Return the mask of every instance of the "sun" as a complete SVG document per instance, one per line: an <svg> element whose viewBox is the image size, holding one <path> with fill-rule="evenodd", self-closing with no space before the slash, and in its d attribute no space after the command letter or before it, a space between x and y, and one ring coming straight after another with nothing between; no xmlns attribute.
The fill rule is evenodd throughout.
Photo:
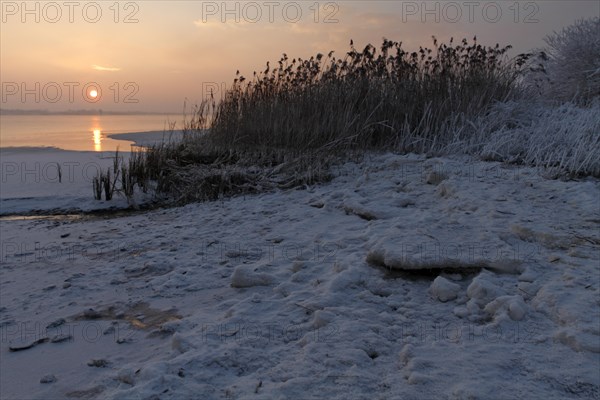
<svg viewBox="0 0 600 400"><path fill-rule="evenodd" d="M90 97L95 99L96 97L97 99L98 94L97 90L94 90L94 89L89 92Z"/></svg>

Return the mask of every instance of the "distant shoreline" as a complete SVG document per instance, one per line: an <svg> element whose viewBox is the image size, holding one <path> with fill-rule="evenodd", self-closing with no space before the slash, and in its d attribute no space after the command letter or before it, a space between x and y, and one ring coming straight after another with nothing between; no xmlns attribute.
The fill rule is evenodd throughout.
<svg viewBox="0 0 600 400"><path fill-rule="evenodd" d="M127 112L104 110L73 110L59 111L37 110L28 110L6 109L0 109L0 115L7 116L66 116L70 115L77 116L84 116L88 115L93 116L100 116L104 115L108 116L121 115L174 115L179 114L174 112L155 112L133 111Z"/></svg>

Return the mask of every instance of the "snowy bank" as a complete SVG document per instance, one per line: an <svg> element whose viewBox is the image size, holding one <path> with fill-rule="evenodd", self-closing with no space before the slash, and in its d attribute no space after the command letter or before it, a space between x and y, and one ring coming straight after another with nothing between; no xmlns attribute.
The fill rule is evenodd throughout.
<svg viewBox="0 0 600 400"><path fill-rule="evenodd" d="M545 180L535 169L480 162L467 158L431 158L385 154L368 156L362 164L349 163L335 169L336 178L326 185L229 199L108 220L70 221L31 220L2 222L0 385L2 398L194 399L203 398L388 399L446 398L450 399L489 398L571 399L600 397L599 234L599 180L591 178L575 181ZM367 261L368 253L378 252L409 261L414 268L397 275ZM448 264L481 266L475 271L452 270L420 275L418 267Z"/></svg>

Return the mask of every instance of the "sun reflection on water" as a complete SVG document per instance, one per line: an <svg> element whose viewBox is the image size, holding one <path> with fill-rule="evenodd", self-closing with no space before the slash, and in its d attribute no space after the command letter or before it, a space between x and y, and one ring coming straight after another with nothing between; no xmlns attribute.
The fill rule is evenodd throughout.
<svg viewBox="0 0 600 400"><path fill-rule="evenodd" d="M94 147L95 151L101 151L101 139L102 141L101 134L101 130L99 129L94 129L93 132Z"/></svg>

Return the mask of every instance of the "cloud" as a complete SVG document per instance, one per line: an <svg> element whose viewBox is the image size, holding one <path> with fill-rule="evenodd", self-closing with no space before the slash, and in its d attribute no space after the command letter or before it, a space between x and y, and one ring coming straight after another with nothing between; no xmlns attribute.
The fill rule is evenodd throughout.
<svg viewBox="0 0 600 400"><path fill-rule="evenodd" d="M243 20L241 20L238 22L231 20L227 20L226 22L216 21L207 21L205 22L200 19L193 21L194 25L200 28L217 28L221 30L229 28L242 28L249 25L249 23Z"/></svg>
<svg viewBox="0 0 600 400"><path fill-rule="evenodd" d="M269 29L275 29L275 25L281 24L281 21L277 21L273 23L269 22L268 19L261 19L256 21L248 20L240 16L237 20L234 18L225 18L224 21L217 19L208 20L204 21L201 19L194 20L193 23L196 27L203 29L214 30L214 29L235 31L234 30L246 31L250 29L254 29L258 26L260 30Z"/></svg>
<svg viewBox="0 0 600 400"><path fill-rule="evenodd" d="M92 67L94 70L101 71L107 71L112 72L119 71L122 69L120 68L111 67L107 67L96 65L92 65Z"/></svg>

